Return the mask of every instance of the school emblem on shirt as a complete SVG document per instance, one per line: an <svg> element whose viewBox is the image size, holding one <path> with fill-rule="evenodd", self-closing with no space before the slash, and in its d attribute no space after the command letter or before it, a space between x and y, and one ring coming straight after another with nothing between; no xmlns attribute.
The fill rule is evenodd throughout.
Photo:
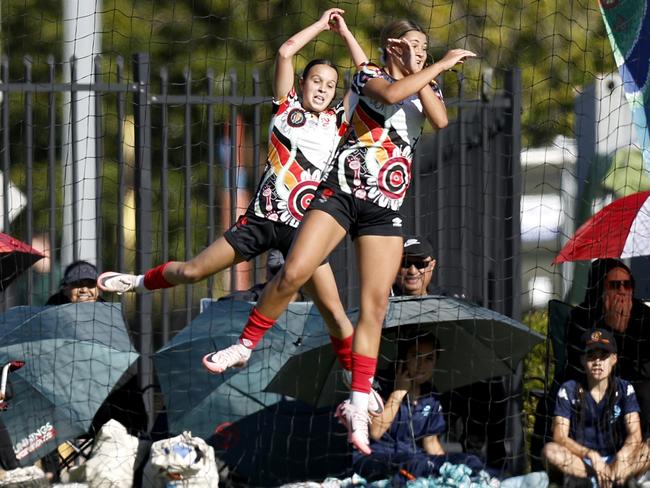
<svg viewBox="0 0 650 488"><path fill-rule="evenodd" d="M306 118L305 114L302 110L298 108L294 108L289 112L287 120L288 120L288 124L292 127L300 127L304 126L306 122Z"/></svg>

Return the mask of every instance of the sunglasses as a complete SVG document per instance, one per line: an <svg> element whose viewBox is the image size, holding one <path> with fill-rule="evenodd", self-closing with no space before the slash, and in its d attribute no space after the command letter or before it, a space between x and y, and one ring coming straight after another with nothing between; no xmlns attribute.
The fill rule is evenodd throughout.
<svg viewBox="0 0 650 488"><path fill-rule="evenodd" d="M419 258L412 258L404 257L402 263L402 268L408 268L414 265L418 270L422 270L428 267L432 260L427 260Z"/></svg>
<svg viewBox="0 0 650 488"><path fill-rule="evenodd" d="M632 281L630 280L611 280L605 283L608 290L613 291L618 291L621 287L625 290L631 290L632 288Z"/></svg>

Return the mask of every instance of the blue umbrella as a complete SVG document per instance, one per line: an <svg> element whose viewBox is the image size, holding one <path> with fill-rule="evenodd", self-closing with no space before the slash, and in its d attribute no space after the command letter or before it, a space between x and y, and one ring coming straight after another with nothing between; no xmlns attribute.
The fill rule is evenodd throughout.
<svg viewBox="0 0 650 488"><path fill-rule="evenodd" d="M119 304L97 302L45 307L17 307L0 316L0 365L16 360L25 362L24 366L10 375L14 397L8 402L9 406L1 415L13 441L16 455L21 464L28 464L48 453L59 444L87 432L96 412L118 381L138 356L130 341Z"/></svg>
<svg viewBox="0 0 650 488"><path fill-rule="evenodd" d="M281 399L281 395L264 391L269 382L295 352L302 349L301 345L307 336L319 337L319 342L328 337L322 319L311 302L293 302L256 348L245 368L230 370L221 375L213 375L204 370L201 363L202 357L209 352L232 345L237 339L243 328L253 304L234 300L222 300L213 303L154 355L154 361L167 412L167 417L170 433L176 434L188 429L195 435L208 439L218 430L262 409L275 404Z"/></svg>

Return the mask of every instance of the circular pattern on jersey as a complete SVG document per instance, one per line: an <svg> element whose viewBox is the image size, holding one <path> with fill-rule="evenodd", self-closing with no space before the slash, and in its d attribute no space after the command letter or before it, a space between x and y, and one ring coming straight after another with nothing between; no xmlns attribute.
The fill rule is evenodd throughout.
<svg viewBox="0 0 650 488"><path fill-rule="evenodd" d="M298 220L302 220L304 214L314 197L319 183L314 181L307 180L299 183L293 187L287 199L288 205L288 209L291 215Z"/></svg>
<svg viewBox="0 0 650 488"><path fill-rule="evenodd" d="M287 120L289 126L294 127L301 127L305 125L306 121L306 116L303 110L298 108L294 108L288 113Z"/></svg>
<svg viewBox="0 0 650 488"><path fill-rule="evenodd" d="M405 194L408 187L408 183L410 179L410 173L409 160L400 156L389 159L380 169L378 174L377 183L380 191L389 198L394 199L401 199Z"/></svg>

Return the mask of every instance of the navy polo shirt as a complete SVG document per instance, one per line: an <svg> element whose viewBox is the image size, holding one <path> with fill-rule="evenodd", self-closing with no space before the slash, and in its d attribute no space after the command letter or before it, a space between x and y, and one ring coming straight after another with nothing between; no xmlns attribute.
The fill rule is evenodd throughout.
<svg viewBox="0 0 650 488"><path fill-rule="evenodd" d="M597 404L586 388L583 394L583 400L586 404L582 408L584 418L579 421L579 414L581 407L578 392L580 384L574 380L570 380L562 384L558 392L555 408L554 415L565 418L570 420L570 426L569 437L584 446L595 451L604 456L615 454L622 446L627 434L624 418L627 414L641 411L639 406L633 386L627 381L616 377L617 389L613 411L604 416L603 411L606 407L607 399L604 398ZM611 428L604 428L604 422L610 423Z"/></svg>
<svg viewBox="0 0 650 488"><path fill-rule="evenodd" d="M397 414L390 427L378 441L371 441L371 448L374 454L381 454L412 453L421 452L421 447L414 444L414 440L419 441L425 437L445 433L446 427L441 406L434 392L418 399L417 404L409 403L406 397L400 406Z"/></svg>

